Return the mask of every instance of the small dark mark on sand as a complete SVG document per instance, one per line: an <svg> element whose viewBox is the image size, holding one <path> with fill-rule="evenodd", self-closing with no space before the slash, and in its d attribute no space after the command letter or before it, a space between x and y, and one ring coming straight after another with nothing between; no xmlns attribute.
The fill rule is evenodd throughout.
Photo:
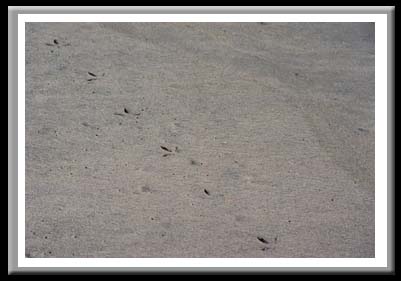
<svg viewBox="0 0 401 281"><path fill-rule="evenodd" d="M169 149L164 146L160 146L160 148L166 151L171 152L173 151Z"/></svg>
<svg viewBox="0 0 401 281"><path fill-rule="evenodd" d="M126 108L124 108L124 112L128 114L130 111Z"/></svg>
<svg viewBox="0 0 401 281"><path fill-rule="evenodd" d="M48 239L48 236L44 236L45 239Z"/></svg>
<svg viewBox="0 0 401 281"><path fill-rule="evenodd" d="M269 247L264 247L260 250L265 251L266 251L270 249Z"/></svg>
<svg viewBox="0 0 401 281"><path fill-rule="evenodd" d="M194 161L196 160L191 159L190 161L191 165L198 165L198 162Z"/></svg>
<svg viewBox="0 0 401 281"><path fill-rule="evenodd" d="M274 242L277 243L278 236L277 238L277 235L274 239Z"/></svg>
<svg viewBox="0 0 401 281"><path fill-rule="evenodd" d="M265 239L261 237L257 237L257 239L261 242L265 244L268 244L269 242L265 240Z"/></svg>
<svg viewBox="0 0 401 281"><path fill-rule="evenodd" d="M98 136L98 134L95 135Z"/></svg>
<svg viewBox="0 0 401 281"><path fill-rule="evenodd" d="M142 186L141 188L142 192L151 192L151 189L147 186Z"/></svg>
<svg viewBox="0 0 401 281"><path fill-rule="evenodd" d="M291 220L288 220L288 223L291 223Z"/></svg>
<svg viewBox="0 0 401 281"><path fill-rule="evenodd" d="M166 157L172 155L170 154L163 154L163 157Z"/></svg>
<svg viewBox="0 0 401 281"><path fill-rule="evenodd" d="M152 216L151 218L152 222L154 219Z"/></svg>
<svg viewBox="0 0 401 281"><path fill-rule="evenodd" d="M268 23L263 22L259 22L260 25L266 25Z"/></svg>
<svg viewBox="0 0 401 281"><path fill-rule="evenodd" d="M334 200L332 197L331 199L332 203Z"/></svg>
<svg viewBox="0 0 401 281"><path fill-rule="evenodd" d="M92 81L97 79L94 78L89 78L91 79L87 79L87 81Z"/></svg>
<svg viewBox="0 0 401 281"><path fill-rule="evenodd" d="M52 53L53 53L53 50L49 51Z"/></svg>
<svg viewBox="0 0 401 281"><path fill-rule="evenodd" d="M299 73L295 73L295 76L299 76Z"/></svg>
<svg viewBox="0 0 401 281"><path fill-rule="evenodd" d="M48 254L52 254L52 251L48 251Z"/></svg>
<svg viewBox="0 0 401 281"><path fill-rule="evenodd" d="M204 193L208 195L210 195L209 191L205 189L204 188Z"/></svg>
<svg viewBox="0 0 401 281"><path fill-rule="evenodd" d="M85 165L85 169L88 169L87 165L86 167Z"/></svg>
<svg viewBox="0 0 401 281"><path fill-rule="evenodd" d="M49 43L45 43L45 45L50 46L55 46L53 44Z"/></svg>
<svg viewBox="0 0 401 281"><path fill-rule="evenodd" d="M363 132L368 132L368 130L363 128L358 128L358 131Z"/></svg>
<svg viewBox="0 0 401 281"><path fill-rule="evenodd" d="M55 39L53 40L54 44L58 45L58 41Z"/></svg>
<svg viewBox="0 0 401 281"><path fill-rule="evenodd" d="M96 75L94 73L88 72L88 74L94 77L96 77Z"/></svg>

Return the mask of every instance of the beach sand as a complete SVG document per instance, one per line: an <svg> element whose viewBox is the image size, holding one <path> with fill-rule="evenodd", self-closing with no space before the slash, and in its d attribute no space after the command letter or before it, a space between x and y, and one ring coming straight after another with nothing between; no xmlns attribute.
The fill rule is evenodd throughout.
<svg viewBox="0 0 401 281"><path fill-rule="evenodd" d="M316 257L331 258L374 258L374 24L370 23L26 23L26 257L59 257L266 258L273 257L300 258Z"/></svg>

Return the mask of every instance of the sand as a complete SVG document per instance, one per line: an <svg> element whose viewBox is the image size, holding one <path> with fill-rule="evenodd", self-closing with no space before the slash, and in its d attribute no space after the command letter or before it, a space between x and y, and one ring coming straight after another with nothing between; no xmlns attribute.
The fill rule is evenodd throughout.
<svg viewBox="0 0 401 281"><path fill-rule="evenodd" d="M241 258L374 257L374 24L368 23L27 23L26 32L26 257L162 257Z"/></svg>

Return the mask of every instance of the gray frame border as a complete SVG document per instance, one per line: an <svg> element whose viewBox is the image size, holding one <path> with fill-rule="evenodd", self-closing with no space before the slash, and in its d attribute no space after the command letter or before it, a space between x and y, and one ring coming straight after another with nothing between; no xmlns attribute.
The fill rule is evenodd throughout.
<svg viewBox="0 0 401 281"><path fill-rule="evenodd" d="M395 42L395 6L308 6L303 7L265 6L195 6L191 7L181 6L166 7L134 6L126 7L122 6L112 7L105 6L101 7L89 6L76 7L68 6L34 7L30 6L24 7L8 6L8 13L8 144L8 274L31 274L46 273L50 274L87 273L117 273L121 274L134 273L235 273L286 273L290 274L299 273L370 273L395 274L394 227L395 223L394 185L394 99L395 50L394 46ZM145 13L166 14L170 13L183 14L200 14L204 13L217 14L226 14L230 13L243 14L274 14L278 13L297 14L332 14L336 13L349 14L387 14L387 34L388 42L387 59L388 75L387 80L388 114L387 118L388 138L387 150L388 160L387 182L388 222L388 266L384 268L316 268L310 267L298 268L294 267L280 268L166 268L119 268L115 267L107 268L47 268L43 267L33 268L23 268L17 266L17 236L18 230L17 226L18 202L17 190L18 182L17 148L18 104L18 72L17 68L18 56L18 14L27 14L51 14L72 13L77 14L88 13L119 14L140 14Z"/></svg>

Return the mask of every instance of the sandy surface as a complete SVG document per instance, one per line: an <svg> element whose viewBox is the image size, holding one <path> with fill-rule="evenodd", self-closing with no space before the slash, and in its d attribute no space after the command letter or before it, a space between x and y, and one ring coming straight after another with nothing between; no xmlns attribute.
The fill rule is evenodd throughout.
<svg viewBox="0 0 401 281"><path fill-rule="evenodd" d="M26 256L31 257L374 257L374 25L367 23L282 23L32 23L26 25Z"/></svg>

